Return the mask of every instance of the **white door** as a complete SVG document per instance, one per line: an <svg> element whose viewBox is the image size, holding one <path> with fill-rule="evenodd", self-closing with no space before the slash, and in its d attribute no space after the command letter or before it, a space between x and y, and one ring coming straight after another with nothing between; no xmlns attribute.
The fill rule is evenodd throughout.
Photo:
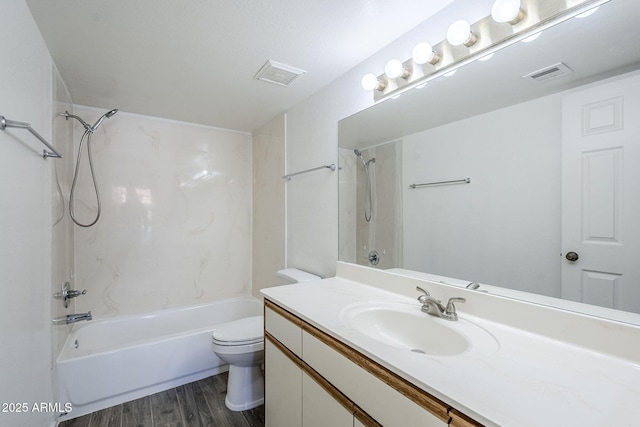
<svg viewBox="0 0 640 427"><path fill-rule="evenodd" d="M566 95L563 101L563 139L562 240L562 298L633 312L640 312L640 73L634 73ZM571 262L572 253L577 254L578 259Z"/></svg>

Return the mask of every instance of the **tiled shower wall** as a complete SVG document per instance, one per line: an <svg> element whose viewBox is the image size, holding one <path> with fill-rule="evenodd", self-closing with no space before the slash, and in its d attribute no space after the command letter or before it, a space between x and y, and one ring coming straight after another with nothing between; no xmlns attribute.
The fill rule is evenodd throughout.
<svg viewBox="0 0 640 427"><path fill-rule="evenodd" d="M359 159L355 161L357 186L356 195L356 263L383 269L395 267L402 264L402 141L395 141L374 147L361 150L366 162L375 158L368 166L372 187L372 210L369 222L365 220L365 205L367 209L367 217L369 217L369 211L367 177L364 167ZM373 251L377 252L379 257L378 265L374 265L369 262L369 254ZM351 156L356 157L352 151Z"/></svg>
<svg viewBox="0 0 640 427"><path fill-rule="evenodd" d="M75 281L78 289L87 289L87 294L76 299L77 311L91 311L95 318L147 312L168 308L196 304L249 293L251 285L252 146L249 134L119 112L103 122L91 141L95 168L102 201L102 215L95 227L87 228L75 227L76 276ZM84 157L79 181L76 216L83 222L90 222L95 215L95 196ZM76 106L76 113L92 124L106 111Z"/></svg>

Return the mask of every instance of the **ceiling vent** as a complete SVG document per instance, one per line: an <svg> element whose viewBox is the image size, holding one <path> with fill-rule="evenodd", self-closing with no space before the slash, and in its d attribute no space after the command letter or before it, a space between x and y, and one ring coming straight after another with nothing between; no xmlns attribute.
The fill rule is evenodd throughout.
<svg viewBox="0 0 640 427"><path fill-rule="evenodd" d="M282 86L288 86L297 78L305 73L305 71L288 65L279 63L271 60L268 60L258 72L255 76L256 79L276 84Z"/></svg>
<svg viewBox="0 0 640 427"><path fill-rule="evenodd" d="M541 82L556 78L573 72L566 64L562 63L558 63L553 65L552 65L522 76L523 79L531 80L537 82Z"/></svg>

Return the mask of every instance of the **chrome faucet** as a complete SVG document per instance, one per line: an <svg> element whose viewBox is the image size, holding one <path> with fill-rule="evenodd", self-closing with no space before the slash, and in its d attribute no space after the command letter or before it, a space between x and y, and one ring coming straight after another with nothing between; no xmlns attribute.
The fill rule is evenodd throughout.
<svg viewBox="0 0 640 427"><path fill-rule="evenodd" d="M456 297L450 298L445 306L438 300L431 296L428 291L425 290L420 287L416 287L416 290L423 292L425 294L420 296L416 299L422 304L421 311L422 311L428 314L448 320L454 321L458 319L454 303L459 302L466 302L466 298Z"/></svg>
<svg viewBox="0 0 640 427"><path fill-rule="evenodd" d="M81 291L75 290L70 290L70 282L66 282L62 284L61 292L54 294L54 297L58 299L62 299L65 308L68 308L70 299L77 297L81 295L84 295L88 292L85 290Z"/></svg>
<svg viewBox="0 0 640 427"><path fill-rule="evenodd" d="M53 324L57 325L58 324L68 324L78 322L84 320L89 321L93 319L90 311L86 313L71 314L64 316L58 317L53 319Z"/></svg>

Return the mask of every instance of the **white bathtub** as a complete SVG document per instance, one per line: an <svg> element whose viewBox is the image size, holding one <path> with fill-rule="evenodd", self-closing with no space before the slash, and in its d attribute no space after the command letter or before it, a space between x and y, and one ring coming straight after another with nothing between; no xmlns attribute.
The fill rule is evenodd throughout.
<svg viewBox="0 0 640 427"><path fill-rule="evenodd" d="M59 419L65 420L204 378L229 369L212 351L211 332L215 325L246 317L263 314L262 303L257 299L249 297L239 297L196 306L164 310L152 313L76 323L57 360L58 390L59 401L72 404L72 411Z"/></svg>

